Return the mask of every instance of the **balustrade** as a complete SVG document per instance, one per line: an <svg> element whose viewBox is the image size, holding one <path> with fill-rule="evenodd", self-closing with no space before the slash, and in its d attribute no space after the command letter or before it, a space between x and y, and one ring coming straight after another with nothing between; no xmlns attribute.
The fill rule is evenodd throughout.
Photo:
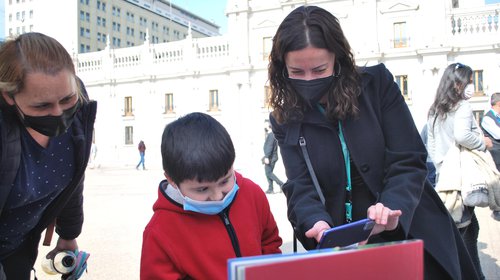
<svg viewBox="0 0 500 280"><path fill-rule="evenodd" d="M76 63L78 75L93 72L94 77L104 77L96 73L120 69L120 75L124 74L123 70L128 69L131 75L137 75L139 72L132 70L136 68L149 69L153 66L162 66L154 68L157 71L163 68L165 72L172 68L168 65L183 63L189 64L180 69L197 67L203 65L210 65L214 59L220 60L222 66L229 56L229 43L225 36L219 36L195 39L189 38L184 40L172 42L156 44L146 44L141 46L137 46L117 49L107 49L98 52L82 53L76 56Z"/></svg>
<svg viewBox="0 0 500 280"><path fill-rule="evenodd" d="M453 36L467 35L498 34L499 24L499 12L497 9L476 11L466 10L461 11L457 9L449 17L450 31Z"/></svg>

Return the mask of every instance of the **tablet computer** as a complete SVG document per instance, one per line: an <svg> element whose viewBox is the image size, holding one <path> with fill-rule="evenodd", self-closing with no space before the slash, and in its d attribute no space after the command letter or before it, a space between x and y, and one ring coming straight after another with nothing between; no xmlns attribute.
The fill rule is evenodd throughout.
<svg viewBox="0 0 500 280"><path fill-rule="evenodd" d="M365 219L353 222L339 226L331 228L323 232L323 234L317 247L317 249L328 248L340 247L344 247L355 244L368 239L375 224L374 220L368 219Z"/></svg>

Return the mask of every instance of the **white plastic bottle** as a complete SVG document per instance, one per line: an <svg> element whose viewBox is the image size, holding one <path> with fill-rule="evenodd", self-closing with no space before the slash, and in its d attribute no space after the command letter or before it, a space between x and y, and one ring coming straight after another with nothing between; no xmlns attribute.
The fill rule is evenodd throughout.
<svg viewBox="0 0 500 280"><path fill-rule="evenodd" d="M53 259L44 258L42 261L42 268L46 273L50 275L61 274L68 274L72 272L75 268L76 264L76 256L73 252L69 251L61 251L56 254Z"/></svg>

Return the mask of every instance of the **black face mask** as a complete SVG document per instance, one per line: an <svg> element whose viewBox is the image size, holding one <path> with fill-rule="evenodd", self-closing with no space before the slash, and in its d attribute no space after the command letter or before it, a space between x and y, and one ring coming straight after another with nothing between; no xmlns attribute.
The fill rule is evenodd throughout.
<svg viewBox="0 0 500 280"><path fill-rule="evenodd" d="M288 78L288 79L292 86L299 95L307 102L312 106L318 103L327 92L333 82L334 76L327 76L329 77L320 78L312 80L304 80Z"/></svg>
<svg viewBox="0 0 500 280"><path fill-rule="evenodd" d="M26 127L30 127L36 131L42 134L50 137L54 137L59 135L65 132L71 125L73 121L75 114L79 107L79 101L74 106L68 109L64 110L62 114L58 116L31 116L24 114L19 107L16 108L23 114L19 114L20 118L22 122Z"/></svg>

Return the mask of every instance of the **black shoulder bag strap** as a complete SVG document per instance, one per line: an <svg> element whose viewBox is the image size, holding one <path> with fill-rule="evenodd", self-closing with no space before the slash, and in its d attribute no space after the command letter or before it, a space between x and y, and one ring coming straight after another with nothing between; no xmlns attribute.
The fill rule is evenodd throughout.
<svg viewBox="0 0 500 280"><path fill-rule="evenodd" d="M314 185L315 188L323 205L325 205L325 198L322 192L320 187L309 157L306 146L306 141L305 139L302 135L299 139L299 144L303 153L304 158Z"/></svg>
<svg viewBox="0 0 500 280"><path fill-rule="evenodd" d="M300 135L299 140L299 144L301 148L307 167L313 182L313 184L323 205L325 205L325 198L322 192L320 187L309 157L306 145L306 141L304 137ZM293 246L293 252L296 253L297 251L297 238L295 234L295 229L294 227Z"/></svg>
<svg viewBox="0 0 500 280"><path fill-rule="evenodd" d="M316 176L314 171L307 151L306 142L305 138L301 134L301 123L297 122L290 123L290 125L287 133L284 140L285 144L290 145L295 145L298 138L298 143L301 148L306 164L316 190L322 203L325 204L325 199L320 187Z"/></svg>
<svg viewBox="0 0 500 280"><path fill-rule="evenodd" d="M320 187L309 157L307 150L305 137L301 136L301 123L295 122L290 124L290 126L285 138L284 143L290 145L295 145L298 138L298 143L301 148L307 167L313 182L315 188L322 203L325 204L325 199ZM293 237L293 252L296 253L297 251L297 237L295 233L297 228L293 227L294 236Z"/></svg>
<svg viewBox="0 0 500 280"><path fill-rule="evenodd" d="M12 185L16 177L20 162L21 154L20 129L11 118L9 118L0 111L0 121L2 124L0 133L1 141L0 170L0 215L10 192Z"/></svg>

